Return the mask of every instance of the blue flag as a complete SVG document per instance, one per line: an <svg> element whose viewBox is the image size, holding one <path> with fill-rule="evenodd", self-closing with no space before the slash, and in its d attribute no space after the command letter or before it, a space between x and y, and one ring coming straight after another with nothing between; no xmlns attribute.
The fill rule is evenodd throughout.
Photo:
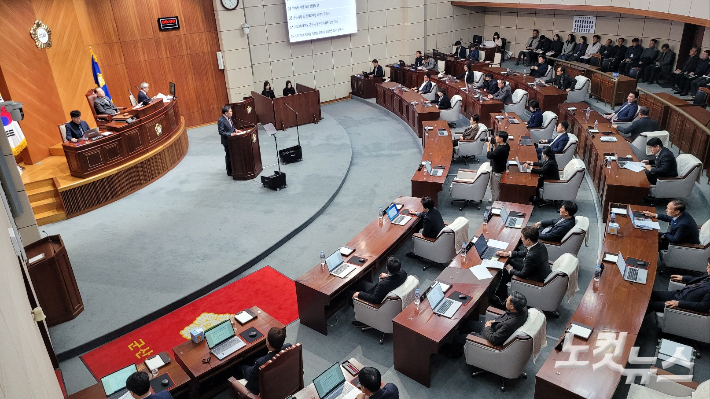
<svg viewBox="0 0 710 399"><path fill-rule="evenodd" d="M92 72L94 80L96 86L102 88L106 96L107 97L112 100L111 96L108 89L105 81L101 73L99 65L97 56L94 54L92 49L90 49L92 58Z"/></svg>

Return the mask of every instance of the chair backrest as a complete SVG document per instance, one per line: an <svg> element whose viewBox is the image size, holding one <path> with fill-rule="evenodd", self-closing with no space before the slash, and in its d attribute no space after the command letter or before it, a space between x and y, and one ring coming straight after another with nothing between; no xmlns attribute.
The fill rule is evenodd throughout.
<svg viewBox="0 0 710 399"><path fill-rule="evenodd" d="M709 94L706 88L701 88L697 89L699 90L695 93L695 97L693 103L696 106L707 107L708 103L708 99L710 98Z"/></svg>
<svg viewBox="0 0 710 399"><path fill-rule="evenodd" d="M548 66L547 70L544 77L543 78L544 80L548 80L552 78L554 69L552 66Z"/></svg>
<svg viewBox="0 0 710 399"><path fill-rule="evenodd" d="M579 170L585 171L585 166L583 161L579 159L573 159L566 165L561 176L561 180L568 180Z"/></svg>
<svg viewBox="0 0 710 399"><path fill-rule="evenodd" d="M68 141L66 137L66 123L69 123L67 122L61 124L59 124L58 127L63 142L67 142Z"/></svg>
<svg viewBox="0 0 710 399"><path fill-rule="evenodd" d="M496 52L494 55L494 60L492 64L492 65L496 65L500 66L501 63L502 53Z"/></svg>
<svg viewBox="0 0 710 399"><path fill-rule="evenodd" d="M451 100L452 108L454 108L458 102L459 105L460 104L462 100L462 98L459 94L452 96Z"/></svg>
<svg viewBox="0 0 710 399"><path fill-rule="evenodd" d="M575 224L571 230L562 238L561 242L565 242L573 235L578 234L585 235L589 228L589 218L582 216L575 216Z"/></svg>
<svg viewBox="0 0 710 399"><path fill-rule="evenodd" d="M478 123L478 127L479 127L477 136L476 136L474 140L478 140L484 137L487 137L488 132L488 128L482 123Z"/></svg>
<svg viewBox="0 0 710 399"><path fill-rule="evenodd" d="M436 83L432 82L431 90L430 93L437 93L438 91L438 85Z"/></svg>
<svg viewBox="0 0 710 399"><path fill-rule="evenodd" d="M576 83L574 89L575 90L579 90L583 88L585 84L589 81L589 78L586 77L582 75L578 75L575 77Z"/></svg>
<svg viewBox="0 0 710 399"><path fill-rule="evenodd" d="M526 91L522 89L516 89L512 94L512 102L516 104L521 102L528 95L527 91Z"/></svg>
<svg viewBox="0 0 710 399"><path fill-rule="evenodd" d="M96 112L94 107L94 103L97 97L93 90L95 89L90 89L85 95L89 104L91 110L94 117L95 119L96 117Z"/></svg>
<svg viewBox="0 0 710 399"><path fill-rule="evenodd" d="M556 122L558 118L556 114L554 112L550 111L544 111L542 117L543 115L543 120L542 127L543 129L548 128L551 123Z"/></svg>
<svg viewBox="0 0 710 399"><path fill-rule="evenodd" d="M676 159L677 167L677 171L678 177L683 178L687 176L694 168L700 168L702 164L700 160L691 154L680 154Z"/></svg>
<svg viewBox="0 0 710 399"><path fill-rule="evenodd" d="M700 245L704 246L709 244L710 242L710 220L707 220L701 227L699 235L700 243Z"/></svg>
<svg viewBox="0 0 710 399"><path fill-rule="evenodd" d="M468 240L468 234L469 220L464 217L457 217L452 223L444 227L439 233L437 238L443 234L448 233L453 233L456 235L460 235L465 236Z"/></svg>
<svg viewBox="0 0 710 399"><path fill-rule="evenodd" d="M259 372L260 399L282 399L304 388L303 375L303 369L302 346L298 343L280 352L273 358L260 367Z"/></svg>
<svg viewBox="0 0 710 399"><path fill-rule="evenodd" d="M578 138L573 134L569 134L568 132L568 142L564 149L564 153L565 152L574 145L578 143Z"/></svg>
<svg viewBox="0 0 710 399"><path fill-rule="evenodd" d="M473 71L474 77L474 84L476 85L480 84L484 77L483 73L479 71ZM481 53L483 53L482 51Z"/></svg>
<svg viewBox="0 0 710 399"><path fill-rule="evenodd" d="M544 284L546 284L552 280L558 274L562 273L568 276L572 274L577 267L578 269L579 261L573 254L566 253L557 258L551 267L552 271L545 279Z"/></svg>
<svg viewBox="0 0 710 399"><path fill-rule="evenodd" d="M443 73L445 70L445 61L437 61L437 65L439 70L439 72Z"/></svg>
<svg viewBox="0 0 710 399"><path fill-rule="evenodd" d="M546 328L546 320L544 314L539 310L535 308L530 308L528 311L528 320L520 327L504 342L503 346L518 338L523 339L531 338L535 334L542 328Z"/></svg>

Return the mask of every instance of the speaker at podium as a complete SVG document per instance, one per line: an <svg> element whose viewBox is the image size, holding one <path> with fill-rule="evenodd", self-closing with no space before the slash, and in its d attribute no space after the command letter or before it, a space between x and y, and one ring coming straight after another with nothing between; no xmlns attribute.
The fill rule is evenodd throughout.
<svg viewBox="0 0 710 399"><path fill-rule="evenodd" d="M249 180L257 177L263 169L258 135L258 131L256 125L245 125L235 132L238 134L228 138L228 142L232 172L234 180Z"/></svg>

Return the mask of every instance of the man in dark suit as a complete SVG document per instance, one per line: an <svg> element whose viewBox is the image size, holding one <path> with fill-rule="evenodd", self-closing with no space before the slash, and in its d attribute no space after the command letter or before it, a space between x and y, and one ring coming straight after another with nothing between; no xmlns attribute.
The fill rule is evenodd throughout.
<svg viewBox="0 0 710 399"><path fill-rule="evenodd" d="M367 77L384 77L384 72L382 66L380 66L377 59L373 59L372 62L373 67L373 71L367 74Z"/></svg>
<svg viewBox="0 0 710 399"><path fill-rule="evenodd" d="M699 238L699 229L696 222L690 214L686 212L686 207L683 201L679 199L674 199L668 203L665 216L646 211L643 211L644 215L669 223L668 230L664 233L659 232L659 250L666 250L669 243L678 244L691 244L696 245L700 243Z"/></svg>
<svg viewBox="0 0 710 399"><path fill-rule="evenodd" d="M104 92L101 88L97 88L93 90L97 97L94 101L94 107L97 115L101 115L103 114L110 115L114 115L120 112L112 101L107 97L106 97Z"/></svg>
<svg viewBox="0 0 710 399"><path fill-rule="evenodd" d="M555 154L561 154L566 147L569 141L569 136L566 132L569 126L568 121L562 121L557 123L556 130L556 135L552 141L549 146ZM539 160L542 154L542 146L535 149ZM543 139L538 142L538 144L548 144L549 140Z"/></svg>
<svg viewBox="0 0 710 399"><path fill-rule="evenodd" d="M629 126L619 126L615 124L611 125L618 130L618 132L628 139L628 141L633 142L641 133L659 131L658 122L649 117L649 111L648 107L643 106L639 108L638 113L639 117L633 121Z"/></svg>
<svg viewBox="0 0 710 399"><path fill-rule="evenodd" d="M437 94L439 98L438 101L438 108L441 109L448 109L452 108L452 103L451 105L450 99L447 95L445 88L441 87L440 89L439 87Z"/></svg>
<svg viewBox="0 0 710 399"><path fill-rule="evenodd" d="M381 304L390 292L400 286L407 280L407 272L401 269L401 262L395 256L390 256L387 260L386 268L387 272L379 274L379 282L371 287L368 288L362 287L362 290L356 291L352 297L376 305ZM351 323L359 327L364 327L365 325L356 320Z"/></svg>
<svg viewBox="0 0 710 399"><path fill-rule="evenodd" d="M423 60L422 54L420 51L416 51L414 64L415 68L421 67L423 64L424 58Z"/></svg>
<svg viewBox="0 0 710 399"><path fill-rule="evenodd" d="M150 377L146 372L138 371L129 376L126 381L126 388L134 399L172 399L173 397L169 391L165 390L153 395L150 391Z"/></svg>
<svg viewBox="0 0 710 399"><path fill-rule="evenodd" d="M498 90L494 93L488 95L489 99L499 100L505 104L509 104L513 102L510 84L509 86L505 80L502 79L497 82L497 86Z"/></svg>
<svg viewBox="0 0 710 399"><path fill-rule="evenodd" d="M539 175L538 180L537 188L543 188L545 180L559 180L560 178L559 171L554 152L549 146L543 149L540 162L525 162L524 165L527 168L532 168L530 173Z"/></svg>
<svg viewBox="0 0 710 399"><path fill-rule="evenodd" d="M664 79L668 78L671 75L673 63L675 60L675 53L670 48L668 43L662 45L660 54L654 63L648 65L644 70L642 78L638 81L653 84L659 75Z"/></svg>
<svg viewBox="0 0 710 399"><path fill-rule="evenodd" d="M430 74L426 73L423 78L423 84L418 88L412 88L412 91L413 90L420 93L421 94L426 94L431 92L432 88L432 84L430 80Z"/></svg>
<svg viewBox="0 0 710 399"><path fill-rule="evenodd" d="M259 379L259 368L272 359L282 350L289 348L292 344L285 343L286 335L286 328L272 327L269 331L266 338L266 345L268 350L267 354L257 359L252 366L246 365L241 366L243 378L247 380L246 385L239 384L235 387L243 396L248 397L258 396L260 394Z"/></svg>
<svg viewBox="0 0 710 399"><path fill-rule="evenodd" d="M498 90L498 85L497 80L493 77L492 73L486 73L484 76L484 82L483 80L482 90L489 94L495 94Z"/></svg>
<svg viewBox="0 0 710 399"><path fill-rule="evenodd" d="M528 129L533 128L541 128L543 123L543 114L539 107L539 102L536 100L530 100L528 106L531 113L530 119L528 121L526 126Z"/></svg>
<svg viewBox="0 0 710 399"><path fill-rule="evenodd" d="M541 221L534 224L534 227L542 228L539 235L539 239L552 242L560 242L564 237L575 225L575 215L578 209L576 202L565 200L559 210L560 218Z"/></svg>
<svg viewBox="0 0 710 399"><path fill-rule="evenodd" d="M677 77L676 82L678 88L674 93L683 96L688 96L690 89L690 84L701 76L707 74L710 69L710 50L706 50L700 53L700 57L697 63L695 70Z"/></svg>
<svg viewBox="0 0 710 399"><path fill-rule="evenodd" d="M567 91L567 92L571 91L575 84L575 80L565 72L565 66L558 66L556 70L556 75L552 78L545 81L546 83L550 83L561 90Z"/></svg>
<svg viewBox="0 0 710 399"><path fill-rule="evenodd" d="M521 231L521 240L524 247L521 251L497 251L496 255L500 257L509 257L496 290L497 299L506 298L507 283L510 282L513 276L542 283L552 270L549 263L547 248L539 240L539 231L537 227L531 226L525 226Z"/></svg>
<svg viewBox="0 0 710 399"><path fill-rule="evenodd" d="M617 44L614 48L613 55L613 59L611 59L610 68L610 72L618 71L620 63L624 60L625 55L628 48L624 45L625 39L621 37L617 39Z"/></svg>
<svg viewBox="0 0 710 399"><path fill-rule="evenodd" d="M643 160L646 169L645 173L650 184L655 185L658 177L677 177L677 163L672 151L664 147L662 142L658 137L653 137L647 141L646 145L655 157L653 160Z"/></svg>
<svg viewBox="0 0 710 399"><path fill-rule="evenodd" d="M632 67L638 64L641 55L643 51L643 47L639 45L640 39L635 37L632 41L632 45L627 48L623 61L619 64L619 72L623 74L628 74L628 70Z"/></svg>
<svg viewBox="0 0 710 399"><path fill-rule="evenodd" d="M149 84L146 82L142 82L140 85L140 89L138 93L137 102L140 104L146 102L150 102L151 98L148 94L149 88Z"/></svg>
<svg viewBox="0 0 710 399"><path fill-rule="evenodd" d="M480 51L477 46L472 44L470 47L468 55L468 59L469 59L471 63L475 63L480 62Z"/></svg>
<svg viewBox="0 0 710 399"><path fill-rule="evenodd" d="M638 96L637 92L630 92L627 97L627 101L614 113L605 115L605 118L612 122L630 122L634 120L636 116L638 109L638 105L637 100Z"/></svg>
<svg viewBox="0 0 710 399"><path fill-rule="evenodd" d="M425 238L436 238L441 230L446 226L439 211L434 205L434 200L430 197L426 196L420 200L425 211L416 215L423 218L423 227L421 233Z"/></svg>
<svg viewBox="0 0 710 399"><path fill-rule="evenodd" d="M530 76L534 77L541 78L545 76L550 66L547 64L545 54L541 54L537 56L538 64L530 67L531 71Z"/></svg>
<svg viewBox="0 0 710 399"><path fill-rule="evenodd" d="M461 41L457 41L456 40L455 45L454 57L461 59L465 59L467 54L466 49L463 45L462 47Z"/></svg>
<svg viewBox="0 0 710 399"><path fill-rule="evenodd" d="M355 399L399 399L399 394L398 389L393 383L388 383L383 386L382 385L380 372L375 367L362 367L358 375L361 392Z"/></svg>
<svg viewBox="0 0 710 399"><path fill-rule="evenodd" d="M66 139L72 142L76 142L83 137L86 131L90 130L89 126L85 121L81 120L81 112L78 110L74 110L70 112L71 122L66 123L65 127L66 133Z"/></svg>
<svg viewBox="0 0 710 399"><path fill-rule="evenodd" d="M698 277L688 275L684 276L680 275L671 275L671 281L687 284L684 288L676 291L652 291L648 311L659 312L663 312L665 307L670 307L679 308L701 313L705 313L710 312L710 260L709 258L706 270L707 275Z"/></svg>
<svg viewBox="0 0 710 399"><path fill-rule="evenodd" d="M689 55L682 67L678 67L670 76L670 81L673 85L677 92L678 88L679 90L679 85L683 82L685 75L695 71L697 67L699 60L699 48L693 46L690 50Z"/></svg>
<svg viewBox="0 0 710 399"><path fill-rule="evenodd" d="M221 138L221 143L224 147L225 153L225 159L227 175L232 176L231 162L230 158L230 154L228 144L228 137L236 135L236 130L233 125L232 118L232 110L230 106L226 105L222 109L222 117L219 118L218 123L218 132Z"/></svg>

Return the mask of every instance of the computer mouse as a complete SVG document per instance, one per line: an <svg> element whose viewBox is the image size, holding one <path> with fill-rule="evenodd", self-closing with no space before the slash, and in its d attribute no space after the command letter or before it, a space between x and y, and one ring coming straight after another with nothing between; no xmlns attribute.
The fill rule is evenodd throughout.
<svg viewBox="0 0 710 399"><path fill-rule="evenodd" d="M467 297L466 295L462 294L460 294L459 297L459 299L466 299Z"/></svg>
<svg viewBox="0 0 710 399"><path fill-rule="evenodd" d="M252 331L248 334L250 335L248 336L252 338L257 336L257 332L256 331Z"/></svg>
<svg viewBox="0 0 710 399"><path fill-rule="evenodd" d="M167 379L163 379L161 382L162 386L168 386L169 384L169 380Z"/></svg>

